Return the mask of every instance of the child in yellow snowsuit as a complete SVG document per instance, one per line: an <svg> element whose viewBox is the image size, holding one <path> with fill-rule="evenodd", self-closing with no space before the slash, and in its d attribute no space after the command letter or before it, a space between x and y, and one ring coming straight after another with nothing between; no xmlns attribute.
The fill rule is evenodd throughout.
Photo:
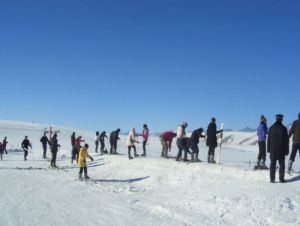
<svg viewBox="0 0 300 226"><path fill-rule="evenodd" d="M84 172L84 179L90 179L89 178L87 174L86 159L87 157L91 159L91 161L95 161L94 160L88 153L89 144L85 144L84 147L81 148L79 153L78 162L78 166L80 167L79 176L79 180L81 180L83 179L82 176L83 170Z"/></svg>

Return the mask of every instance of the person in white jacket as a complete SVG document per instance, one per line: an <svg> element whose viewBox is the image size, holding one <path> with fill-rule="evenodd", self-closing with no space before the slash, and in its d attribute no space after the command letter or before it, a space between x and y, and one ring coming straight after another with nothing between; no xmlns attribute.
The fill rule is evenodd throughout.
<svg viewBox="0 0 300 226"><path fill-rule="evenodd" d="M133 157L131 155L131 148L133 148L134 152L134 157L137 157L138 156L136 152L136 148L135 143L136 132L135 128L132 128L129 133L127 141L128 151L128 156L129 160L133 159Z"/></svg>
<svg viewBox="0 0 300 226"><path fill-rule="evenodd" d="M182 158L182 150L184 150L184 157L183 161L187 161L187 153L189 152L188 143L187 145L186 131L185 131L188 126L188 123L186 122L184 122L178 126L177 133L177 138L178 154L177 153L176 161L180 161Z"/></svg>

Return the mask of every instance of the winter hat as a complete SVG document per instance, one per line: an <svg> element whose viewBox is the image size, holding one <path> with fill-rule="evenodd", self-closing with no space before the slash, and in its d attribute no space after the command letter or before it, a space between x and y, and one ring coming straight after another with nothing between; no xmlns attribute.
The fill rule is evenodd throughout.
<svg viewBox="0 0 300 226"><path fill-rule="evenodd" d="M89 148L89 145L87 143L83 146L87 149Z"/></svg>
<svg viewBox="0 0 300 226"><path fill-rule="evenodd" d="M210 120L214 123L216 122L216 118L214 117Z"/></svg>
<svg viewBox="0 0 300 226"><path fill-rule="evenodd" d="M298 119L300 119L300 111L298 114Z"/></svg>
<svg viewBox="0 0 300 226"><path fill-rule="evenodd" d="M266 117L263 115L261 115L261 122L262 122L266 123L267 121Z"/></svg>
<svg viewBox="0 0 300 226"><path fill-rule="evenodd" d="M276 117L276 121L282 121L284 116L281 114L277 114Z"/></svg>
<svg viewBox="0 0 300 226"><path fill-rule="evenodd" d="M182 126L187 127L188 127L188 123L187 122L183 122L182 125Z"/></svg>

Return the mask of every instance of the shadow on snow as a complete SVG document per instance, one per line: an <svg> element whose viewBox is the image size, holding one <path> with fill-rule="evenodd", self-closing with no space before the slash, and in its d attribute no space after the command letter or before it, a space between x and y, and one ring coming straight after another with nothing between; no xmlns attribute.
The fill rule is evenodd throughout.
<svg viewBox="0 0 300 226"><path fill-rule="evenodd" d="M148 179L149 178L151 177L149 176L145 177L144 177L129 179L120 180L116 179L107 179L91 180L94 182L99 182L114 183L132 183L137 182Z"/></svg>

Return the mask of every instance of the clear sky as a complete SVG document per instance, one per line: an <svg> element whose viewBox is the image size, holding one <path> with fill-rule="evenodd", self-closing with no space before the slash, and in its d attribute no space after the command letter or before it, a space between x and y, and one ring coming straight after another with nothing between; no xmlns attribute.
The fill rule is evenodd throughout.
<svg viewBox="0 0 300 226"><path fill-rule="evenodd" d="M0 118L56 124L91 130L111 130L120 127L122 131L128 131L130 127L141 129L143 123L147 123L152 132L173 129L182 121L189 121L189 129L201 127L206 128L212 116L216 116L218 126L223 120L225 127L236 129L247 126L256 127L261 114L265 114L271 124L276 113L284 113L286 123L293 121L300 110L300 0L252 1L233 0L153 0L149 1L137 0L133 1L119 0L52 0L45 1L1 0L0 5L0 95L1 101Z"/></svg>

